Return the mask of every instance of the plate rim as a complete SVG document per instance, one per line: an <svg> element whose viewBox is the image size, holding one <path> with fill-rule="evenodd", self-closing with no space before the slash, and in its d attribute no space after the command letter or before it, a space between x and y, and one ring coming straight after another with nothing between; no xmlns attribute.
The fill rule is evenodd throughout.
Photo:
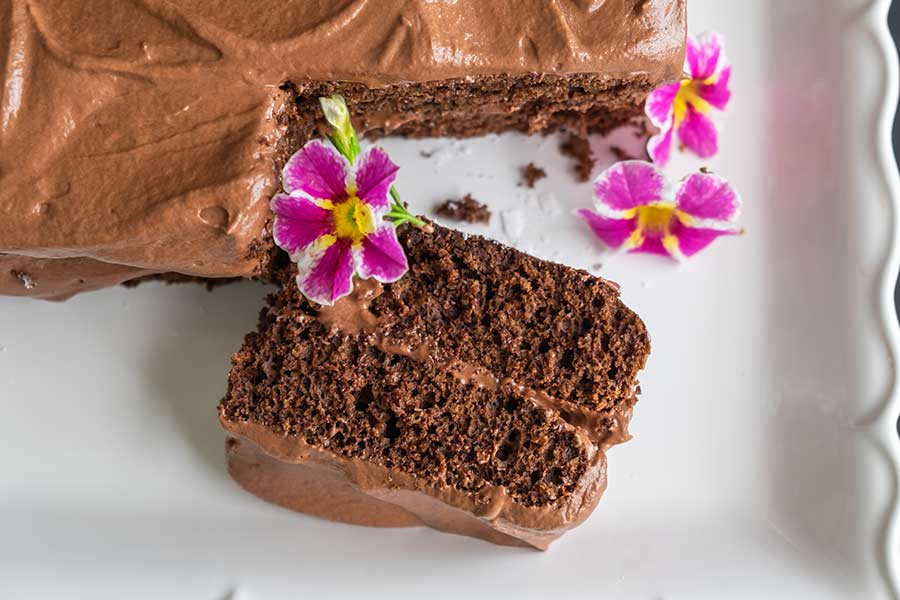
<svg viewBox="0 0 900 600"><path fill-rule="evenodd" d="M866 541L867 555L875 560L885 594L900 600L900 437L897 430L900 417L900 323L897 312L900 307L894 294L900 268L900 171L896 162L898 154L894 149L892 135L895 115L900 118L897 108L900 97L900 57L888 26L888 14L893 0L870 0L857 6L852 22L875 42L879 70L884 74L871 103L867 102L861 117L865 124L864 143L875 150L874 172L880 195L884 193L888 237L875 260L872 278L866 278L865 297L869 299L867 314L875 317L882 350L876 353L884 362L887 388L878 392L879 410L865 422L860 424L860 434L869 439L884 458L890 479L886 484L887 495L879 499L876 513L878 529Z"/></svg>
<svg viewBox="0 0 900 600"><path fill-rule="evenodd" d="M885 341L888 365L890 372L890 386L880 413L868 429L886 456L893 470L892 495L887 504L881 543L880 567L890 593L896 598L900 598L900 437L897 432L900 419L900 373L897 368L900 357L900 325L894 293L900 270L900 176L892 136L893 124L900 96L900 58L888 25L888 14L893 0L874 0L865 11L862 21L878 44L884 75L880 106L876 107L875 142L880 182L888 194L888 207L891 212L888 245L879 276L879 307L882 334Z"/></svg>

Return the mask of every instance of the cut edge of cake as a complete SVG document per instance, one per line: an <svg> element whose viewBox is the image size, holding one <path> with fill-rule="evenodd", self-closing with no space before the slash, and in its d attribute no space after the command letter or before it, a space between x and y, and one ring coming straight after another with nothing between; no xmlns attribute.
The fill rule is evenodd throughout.
<svg viewBox="0 0 900 600"><path fill-rule="evenodd" d="M618 300L618 287L590 274L537 259L491 241L441 228L431 235L406 227L401 236L410 260L410 273L396 284L384 285L358 281L353 295L324 310L305 301L296 289L290 267L281 271L283 286L261 313L259 331L249 334L230 371L228 393L220 405L220 421L229 434L227 446L231 476L252 493L289 508L343 522L389 526L422 524L507 545L526 545L542 548L589 516L606 486L606 449L629 438L627 427L639 391L636 378L649 353L649 338L641 320ZM459 286L446 285L453 279L476 290L462 299L480 299L499 272L516 286L532 280L535 292L509 287L503 300L464 313L477 320L490 315L505 323L520 310L550 303L535 290L555 280L558 286L549 297L574 311L599 311L592 319L561 315L561 323L587 328L559 340L597 339L583 348L601 353L619 353L618 382L605 388L603 402L575 383L591 373L569 368L569 381L554 388L569 394L561 398L547 392L546 378L566 379L561 372L531 368L509 375L510 362L497 362L496 351L473 361L470 347L480 334L484 348L504 348L493 327L469 328L457 304ZM532 330L535 356L548 355L551 349L542 347L553 328ZM596 362L601 376L609 379L609 360ZM442 312L434 323L425 317ZM606 324L613 333L604 341ZM439 333L444 318L448 331Z"/></svg>

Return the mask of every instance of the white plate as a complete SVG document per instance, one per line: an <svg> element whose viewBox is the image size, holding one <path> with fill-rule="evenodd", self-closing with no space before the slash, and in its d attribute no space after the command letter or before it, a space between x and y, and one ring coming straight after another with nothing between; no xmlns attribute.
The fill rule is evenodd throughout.
<svg viewBox="0 0 900 600"><path fill-rule="evenodd" d="M403 166L400 189L418 210L470 191L506 217L506 234L498 217L486 232L541 256L596 270L622 283L625 300L645 318L655 346L633 425L635 440L610 452L610 487L593 517L544 554L498 547L425 529L378 530L336 525L274 508L241 491L225 473L215 406L223 390L228 359L252 325L266 290L252 282L208 292L197 286L147 285L86 295L62 304L0 298L0 598L223 598L264 599L327 594L370 597L571 596L638 598L884 598L898 595L898 536L897 339L889 287L897 270L898 183L888 142L890 117L897 90L896 60L884 26L887 0L691 0L691 31L714 28L726 34L735 68L735 99L724 123L723 153L710 165L737 184L745 199L744 238L723 240L681 268L653 258L605 255L570 210L590 204L590 186L574 184L552 139L496 138L462 142L389 142ZM516 168L532 159L549 171L536 192L550 193L543 205L516 184ZM681 158L669 171L675 178L698 164ZM440 149L426 160L419 149Z"/></svg>

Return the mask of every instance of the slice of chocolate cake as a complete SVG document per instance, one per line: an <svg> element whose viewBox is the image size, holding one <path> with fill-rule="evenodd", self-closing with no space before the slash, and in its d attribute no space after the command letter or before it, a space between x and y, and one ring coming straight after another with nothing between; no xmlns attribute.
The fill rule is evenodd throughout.
<svg viewBox="0 0 900 600"><path fill-rule="evenodd" d="M285 159L315 136L323 123L317 98L339 93L346 98L359 130L367 136L469 136L511 130L539 133L557 129L605 131L637 115L649 90L681 75L686 39L686 0L452 0L346 0L294 2L279 0L192 0L188 2L127 2L120 0L0 1L0 88L15 91L0 97L0 294L59 298L145 276L170 272L204 278L267 276L269 201L278 190L278 173Z"/></svg>
<svg viewBox="0 0 900 600"><path fill-rule="evenodd" d="M284 288L270 297L256 332L249 334L233 361L227 394L220 406L220 420L229 435L226 445L231 475L245 488L263 498L296 510L343 522L379 526L429 525L445 531L480 537L499 544L528 545L542 549L590 515L606 485L606 449L628 439L627 427L638 390L636 377L649 355L649 340L642 321L620 302L615 284L557 264L542 261L493 242L438 227L430 234L406 226L401 232L411 271L392 285L359 280L352 294L328 308L312 305L300 295L289 268L279 272Z"/></svg>

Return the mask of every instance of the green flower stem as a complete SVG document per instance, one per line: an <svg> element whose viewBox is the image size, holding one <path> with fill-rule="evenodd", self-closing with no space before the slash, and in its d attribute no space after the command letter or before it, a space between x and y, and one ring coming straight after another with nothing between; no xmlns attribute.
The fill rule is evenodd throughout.
<svg viewBox="0 0 900 600"><path fill-rule="evenodd" d="M334 131L328 138L337 151L353 165L361 150L357 135L351 123L349 113L344 100L339 94L328 98L319 98L327 120L332 127ZM386 216L391 219L396 228L407 222L429 233L433 232L433 227L427 222L410 213L405 207L393 185L389 191L392 199L390 212Z"/></svg>
<svg viewBox="0 0 900 600"><path fill-rule="evenodd" d="M390 211L386 215L391 221L395 228L400 226L406 222L429 233L433 232L433 228L430 223L412 214L400 203L392 202Z"/></svg>
<svg viewBox="0 0 900 600"><path fill-rule="evenodd" d="M396 228L397 227L407 222L430 233L433 229L429 223L409 212L405 207L403 203L400 199L399 194L393 185L390 190L390 194L392 199L391 210L386 216L391 218Z"/></svg>

